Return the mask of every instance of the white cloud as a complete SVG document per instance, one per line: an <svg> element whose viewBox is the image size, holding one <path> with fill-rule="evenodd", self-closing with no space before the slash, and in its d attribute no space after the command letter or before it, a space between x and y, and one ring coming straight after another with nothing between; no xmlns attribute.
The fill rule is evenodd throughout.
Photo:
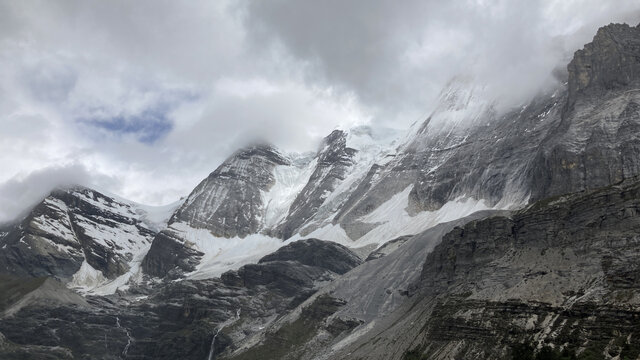
<svg viewBox="0 0 640 360"><path fill-rule="evenodd" d="M313 83L323 82L334 86L341 85L355 92L365 104L379 107L377 121L407 121L400 115L421 113L448 80L461 73L472 73L479 81L491 83L496 96L513 96L512 102L520 100L548 83L552 69L569 61L566 57L590 40L597 28L610 22L631 21L635 25L640 19L640 3L631 0L608 2L593 0L574 1L554 0L549 1L505 0L490 1L470 0L442 1L407 0L400 3L383 0L330 1L296 0L271 1L243 0L246 10L245 23L256 46L275 43L286 48L299 59L312 63L316 71L309 75Z"/></svg>
<svg viewBox="0 0 640 360"><path fill-rule="evenodd" d="M66 166L55 166L43 168L30 173L17 176L10 179L0 185L0 224L21 215L23 211L32 207L38 203L53 189L59 187L77 183L91 183L103 188L110 188L117 184L119 180L100 174L95 173L88 170L83 166L78 164L71 164Z"/></svg>

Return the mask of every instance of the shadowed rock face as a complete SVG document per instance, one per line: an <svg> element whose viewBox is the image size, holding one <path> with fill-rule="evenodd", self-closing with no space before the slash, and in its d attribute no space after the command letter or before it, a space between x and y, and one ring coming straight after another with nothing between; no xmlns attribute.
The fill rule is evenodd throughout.
<svg viewBox="0 0 640 360"><path fill-rule="evenodd" d="M369 261L378 259L383 257L393 252L403 244L407 241L413 237L409 235L403 236L389 241L380 247L371 252L364 261Z"/></svg>
<svg viewBox="0 0 640 360"><path fill-rule="evenodd" d="M275 261L296 261L309 266L321 267L332 271L338 274L343 274L360 264L362 262L360 258L354 254L347 248L340 244L328 242L316 239L306 239L308 240L294 242L260 259L259 263Z"/></svg>
<svg viewBox="0 0 640 360"><path fill-rule="evenodd" d="M36 359L49 360L74 359L72 354L69 350L53 346L25 346L16 344L6 339L4 335L0 333L0 355L2 355L4 359L10 360L27 359Z"/></svg>
<svg viewBox="0 0 640 360"><path fill-rule="evenodd" d="M183 245L184 241L179 235L169 229L165 229L157 234L153 241L150 249L144 258L142 266L146 274L156 277L174 279L180 277L183 273L187 273L195 270L199 260L204 254L196 249Z"/></svg>
<svg viewBox="0 0 640 360"><path fill-rule="evenodd" d="M94 190L79 187L71 189L54 191L31 211L27 217L0 239L0 268L2 272L22 276L51 276L67 282L85 261L108 278L114 278L129 270L129 264L136 252L149 245L155 233L141 220L140 216L130 205L119 202Z"/></svg>
<svg viewBox="0 0 640 360"><path fill-rule="evenodd" d="M51 278L27 278L13 277L5 275L0 275L0 316L10 316L18 312L23 308L27 307L72 305L82 307L90 307L82 296L67 288L63 284L56 280Z"/></svg>
<svg viewBox="0 0 640 360"><path fill-rule="evenodd" d="M231 286L242 286L252 288L267 284L290 297L297 296L296 289L303 288L314 288L314 282L332 280L332 276L327 276L327 270L332 274L343 274L361 264L362 260L349 249L339 244L315 239L308 239L294 242L260 259L258 263L246 265L237 271L230 271L220 276L224 283Z"/></svg>

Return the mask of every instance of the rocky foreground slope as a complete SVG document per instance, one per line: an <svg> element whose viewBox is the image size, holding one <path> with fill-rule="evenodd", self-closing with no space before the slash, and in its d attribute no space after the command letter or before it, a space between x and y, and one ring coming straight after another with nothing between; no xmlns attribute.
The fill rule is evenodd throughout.
<svg viewBox="0 0 640 360"><path fill-rule="evenodd" d="M460 359L558 357L638 359L637 341L640 321L638 263L640 252L637 236L640 224L640 27L612 24L599 30L592 42L576 53L568 66L566 84L539 94L527 104L505 112L473 79L456 78L442 93L439 105L428 119L400 137L391 132L362 127L347 132L338 130L327 136L315 154L284 154L271 145L255 145L239 150L197 186L192 193L163 216L135 204L82 187L55 191L24 218L0 231L0 288L8 290L0 294L0 358L195 359ZM67 288L84 291L84 298Z"/></svg>
<svg viewBox="0 0 640 360"><path fill-rule="evenodd" d="M364 335L331 358L376 359L424 358L429 359L473 358L509 358L524 349L532 350L547 346L557 353L576 354L578 358L604 358L635 359L640 356L640 256L640 181L629 181L592 191L546 199L517 212L472 221L449 232L426 258L418 281L413 284L408 300L400 308L378 323Z"/></svg>
<svg viewBox="0 0 640 360"><path fill-rule="evenodd" d="M0 320L0 331L7 339L5 345L0 345L0 359L29 358L29 353L35 358L47 348L50 353L48 357L54 359L79 358L104 359L199 359L214 358L231 344L240 342L248 334L256 332L295 307L329 282L361 263L361 259L343 246L331 242L309 239L289 245L253 264L226 273L220 278L171 282L152 288L147 287L132 289L127 293L107 296L86 296L86 305L71 301L26 307ZM17 299L9 299L6 309L12 309L17 302L42 288L39 282L21 292Z"/></svg>

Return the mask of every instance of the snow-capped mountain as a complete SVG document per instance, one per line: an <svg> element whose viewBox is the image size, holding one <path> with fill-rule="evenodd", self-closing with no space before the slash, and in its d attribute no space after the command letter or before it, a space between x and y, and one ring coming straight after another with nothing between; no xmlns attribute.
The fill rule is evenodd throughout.
<svg viewBox="0 0 640 360"><path fill-rule="evenodd" d="M638 174L634 115L637 111L634 91L606 92L611 87L620 86L619 74L609 81L600 74L592 74L584 53L614 37L624 46L633 46L633 38L625 35L623 29L614 26L598 32L594 41L569 64L569 85L539 95L530 102L514 109L497 113L500 103L470 77L455 77L443 90L432 114L423 122L404 132L362 126L348 130L336 130L326 137L315 154L285 154L272 145L258 144L237 151L197 186L171 216L166 228L163 221L145 222L144 209L123 199L104 201L98 211L107 211L109 215L94 219L90 226L84 222L87 216L65 218L68 204L54 196L46 199L18 229L42 229L50 235L41 238L57 247L44 252L55 270L13 271L28 274L49 274L67 279L78 273L72 284L100 283L129 272L132 264L139 264L143 256L142 268L148 275L161 278L165 276L207 278L251 262L289 242L308 237L334 241L356 248L373 244L379 246L400 236L416 234L437 224L461 218L479 210L520 208L530 200L604 185ZM97 250L87 251L71 224L79 220L83 235L97 239ZM3 241L20 243L20 230L15 230ZM99 223L110 216L123 223L116 232L112 222ZM128 240L120 243L123 234L130 234ZM40 214L41 208L51 215Z"/></svg>
<svg viewBox="0 0 640 360"><path fill-rule="evenodd" d="M176 277L180 273L190 273L191 277L210 277L252 261L282 246L286 240L292 241L305 237L318 237L350 245L351 240L339 230L337 236L331 236L332 222L335 215L375 162L392 152L397 132L391 130L377 131L367 127L358 127L349 132L337 130L325 138L316 154L283 154L270 145L256 145L236 152L196 188L170 220L167 228L158 234L143 266L148 274L164 278L171 271Z"/></svg>
<svg viewBox="0 0 640 360"><path fill-rule="evenodd" d="M180 277L186 274L198 278L206 278L254 261L289 241L309 237L338 242L352 247L377 246L400 236L416 234L439 223L454 220L484 209L512 209L524 206L529 200L601 186L635 174L635 137L632 130L636 125L628 119L634 108L633 91L599 99L603 106L595 106L593 101L579 111L567 112L567 106L580 106L577 86L573 80L578 57L570 65L569 84L538 95L529 103L499 113L496 109L504 107L470 77L456 77L443 89L439 102L429 117L406 132L360 127L344 131L336 130L326 137L315 154L285 154L272 145L254 145L236 152L199 184L172 216L168 226L157 235L143 265L145 272L153 277ZM605 127L601 118L611 119ZM601 161L611 157L616 161ZM619 158L624 164L615 165Z"/></svg>
<svg viewBox="0 0 640 360"><path fill-rule="evenodd" d="M85 302L68 294L54 307L27 307L0 321L0 332L13 335L6 346L0 333L0 356L17 351L58 353L63 345L75 356L115 358L335 359L472 358L510 358L522 346L568 350L583 354L607 354L608 358L637 358L640 353L631 341L639 336L638 219L640 201L640 28L613 24L600 29L592 41L569 62L566 82L531 99L528 103L508 108L470 77L456 77L445 87L431 115L405 132L364 126L329 133L314 154L286 154L272 145L256 144L237 151L200 183L184 201L157 210L82 187L54 191L17 224L0 228L0 269L11 276L57 278L70 287L104 295ZM18 293L40 297L59 287L34 282ZM48 341L26 340L32 330ZM80 324L83 333L73 333L69 324ZM13 286L20 281L12 277L5 282ZM81 346L72 337L82 336Z"/></svg>

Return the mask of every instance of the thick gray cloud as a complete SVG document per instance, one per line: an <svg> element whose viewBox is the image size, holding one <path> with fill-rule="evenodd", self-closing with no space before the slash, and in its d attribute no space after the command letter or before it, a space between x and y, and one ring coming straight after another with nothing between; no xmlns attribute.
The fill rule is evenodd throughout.
<svg viewBox="0 0 640 360"><path fill-rule="evenodd" d="M511 101L518 101L549 83L554 66L564 66L573 52L592 37L597 28L610 22L640 21L640 4L636 1L506 1L460 0L456 1L424 0L393 1L383 0L328 1L298 0L264 1L245 0L245 23L255 44L279 43L297 57L310 63L313 70L308 75L310 82L322 81L333 86L341 85L355 92L363 102L381 108L380 115L399 121L396 115L423 108L439 91L444 83L454 76L462 74L475 76L477 80L492 85L495 96L515 96Z"/></svg>
<svg viewBox="0 0 640 360"><path fill-rule="evenodd" d="M593 36L597 27L613 21L639 22L638 1L601 2L588 0L510 1L457 0L453 1L313 0L170 1L0 0L0 167L0 204L5 205L0 221L18 213L21 203L25 206L63 182L97 186L142 203L165 204L185 195L238 146L262 137L288 151L313 150L320 138L334 129L369 123L401 128L429 113L436 95L452 76L466 73L492 85L494 96L509 94L511 103L552 82L551 69L566 62L572 53Z"/></svg>

